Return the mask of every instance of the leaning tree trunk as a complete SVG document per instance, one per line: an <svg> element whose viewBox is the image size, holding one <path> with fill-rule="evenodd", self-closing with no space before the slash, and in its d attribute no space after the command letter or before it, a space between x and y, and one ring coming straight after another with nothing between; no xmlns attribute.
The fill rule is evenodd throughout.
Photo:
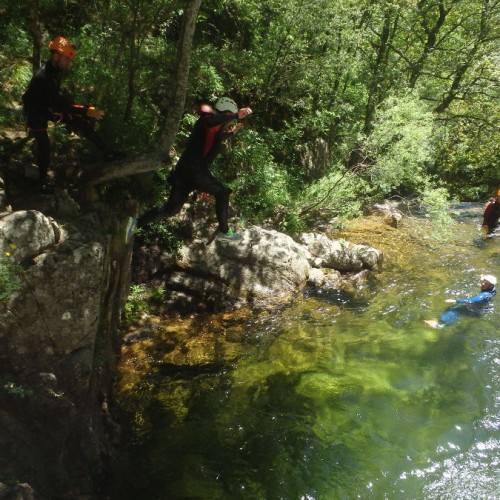
<svg viewBox="0 0 500 500"><path fill-rule="evenodd" d="M151 152L134 159L129 159L94 168L86 169L82 175L82 181L88 185L97 185L108 181L162 168L169 159L169 151L175 139L183 112L185 104L193 41L198 13L203 0L188 0L186 6L181 33L178 45L175 71L174 86L170 100L171 104L164 125L164 131L156 148Z"/></svg>

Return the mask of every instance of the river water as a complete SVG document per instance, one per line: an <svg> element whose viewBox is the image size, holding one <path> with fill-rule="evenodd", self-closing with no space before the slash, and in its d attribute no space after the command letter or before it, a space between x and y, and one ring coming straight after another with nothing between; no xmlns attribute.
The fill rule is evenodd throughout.
<svg viewBox="0 0 500 500"><path fill-rule="evenodd" d="M447 308L443 299L478 293L480 273L499 274L500 238L484 239L479 235L481 206L460 205L454 208L456 223L448 240L430 238L428 227L422 220L405 219L400 229L390 229L376 221L353 222L341 236L352 242L365 243L383 250L386 256L382 270L357 287L319 292L311 289L292 303L264 314L206 317L201 322L165 327L160 323L125 348L119 397L123 407L134 419L122 455L117 463L113 498L128 499L442 499L499 498L500 475L500 303L480 318L464 317L455 325L434 331L422 322L437 316ZM165 361L174 350L167 336L183 336L186 347L217 350L205 367L177 369ZM200 345L185 339L206 338Z"/></svg>

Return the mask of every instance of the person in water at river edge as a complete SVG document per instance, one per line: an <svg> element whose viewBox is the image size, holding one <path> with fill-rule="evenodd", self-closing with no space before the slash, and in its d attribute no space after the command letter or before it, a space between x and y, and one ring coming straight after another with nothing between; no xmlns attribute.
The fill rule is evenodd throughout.
<svg viewBox="0 0 500 500"><path fill-rule="evenodd" d="M168 177L168 182L171 186L169 198L161 207L156 207L148 211L138 219L138 227L151 222L176 215L181 209L187 200L190 193L195 190L214 195L216 204L216 214L218 222L218 239L237 240L242 238L229 228L228 221L229 198L231 190L225 186L210 172L209 168L219 151L222 142L236 133L241 127L242 123L236 123L252 113L251 109L247 107L239 109L235 102L231 98L221 97L216 102L214 108L206 104L199 107L200 115L189 137L188 143L177 164Z"/></svg>
<svg viewBox="0 0 500 500"><path fill-rule="evenodd" d="M488 235L492 235L499 226L500 212L500 190L498 190L495 196L487 204L483 216L483 223L482 227Z"/></svg>
<svg viewBox="0 0 500 500"><path fill-rule="evenodd" d="M481 290L478 294L470 298L446 299L445 303L461 304L449 308L443 313L439 319L434 319L423 321L428 325L434 328L439 328L456 323L462 315L477 317L484 311L488 303L495 297L497 280L495 276L491 275L482 275L480 281Z"/></svg>

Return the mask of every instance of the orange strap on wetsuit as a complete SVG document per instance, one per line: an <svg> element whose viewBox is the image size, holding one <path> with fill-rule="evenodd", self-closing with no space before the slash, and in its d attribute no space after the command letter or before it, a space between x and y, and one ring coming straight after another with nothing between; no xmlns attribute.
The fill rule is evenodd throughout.
<svg viewBox="0 0 500 500"><path fill-rule="evenodd" d="M85 110L85 113L80 113L85 116L88 110L95 110L95 106L85 105L72 104L71 107L76 109L77 110L82 111L80 110Z"/></svg>
<svg viewBox="0 0 500 500"><path fill-rule="evenodd" d="M86 116L87 112L87 110L91 109L92 110L96 108L88 105L84 105L72 104L70 108L75 109L76 114L83 116ZM53 115L58 116L58 119L54 122L56 126L57 125L60 124L64 117L64 113L51 110L50 110ZM67 113L68 114L71 118L71 113Z"/></svg>

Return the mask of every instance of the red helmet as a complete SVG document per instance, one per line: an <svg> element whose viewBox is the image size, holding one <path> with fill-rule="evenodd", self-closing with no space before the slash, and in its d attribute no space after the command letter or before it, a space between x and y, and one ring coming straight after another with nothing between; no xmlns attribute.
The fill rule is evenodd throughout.
<svg viewBox="0 0 500 500"><path fill-rule="evenodd" d="M75 46L70 43L67 39L61 36L58 36L51 41L48 46L51 51L54 51L72 60L76 55L76 50Z"/></svg>

